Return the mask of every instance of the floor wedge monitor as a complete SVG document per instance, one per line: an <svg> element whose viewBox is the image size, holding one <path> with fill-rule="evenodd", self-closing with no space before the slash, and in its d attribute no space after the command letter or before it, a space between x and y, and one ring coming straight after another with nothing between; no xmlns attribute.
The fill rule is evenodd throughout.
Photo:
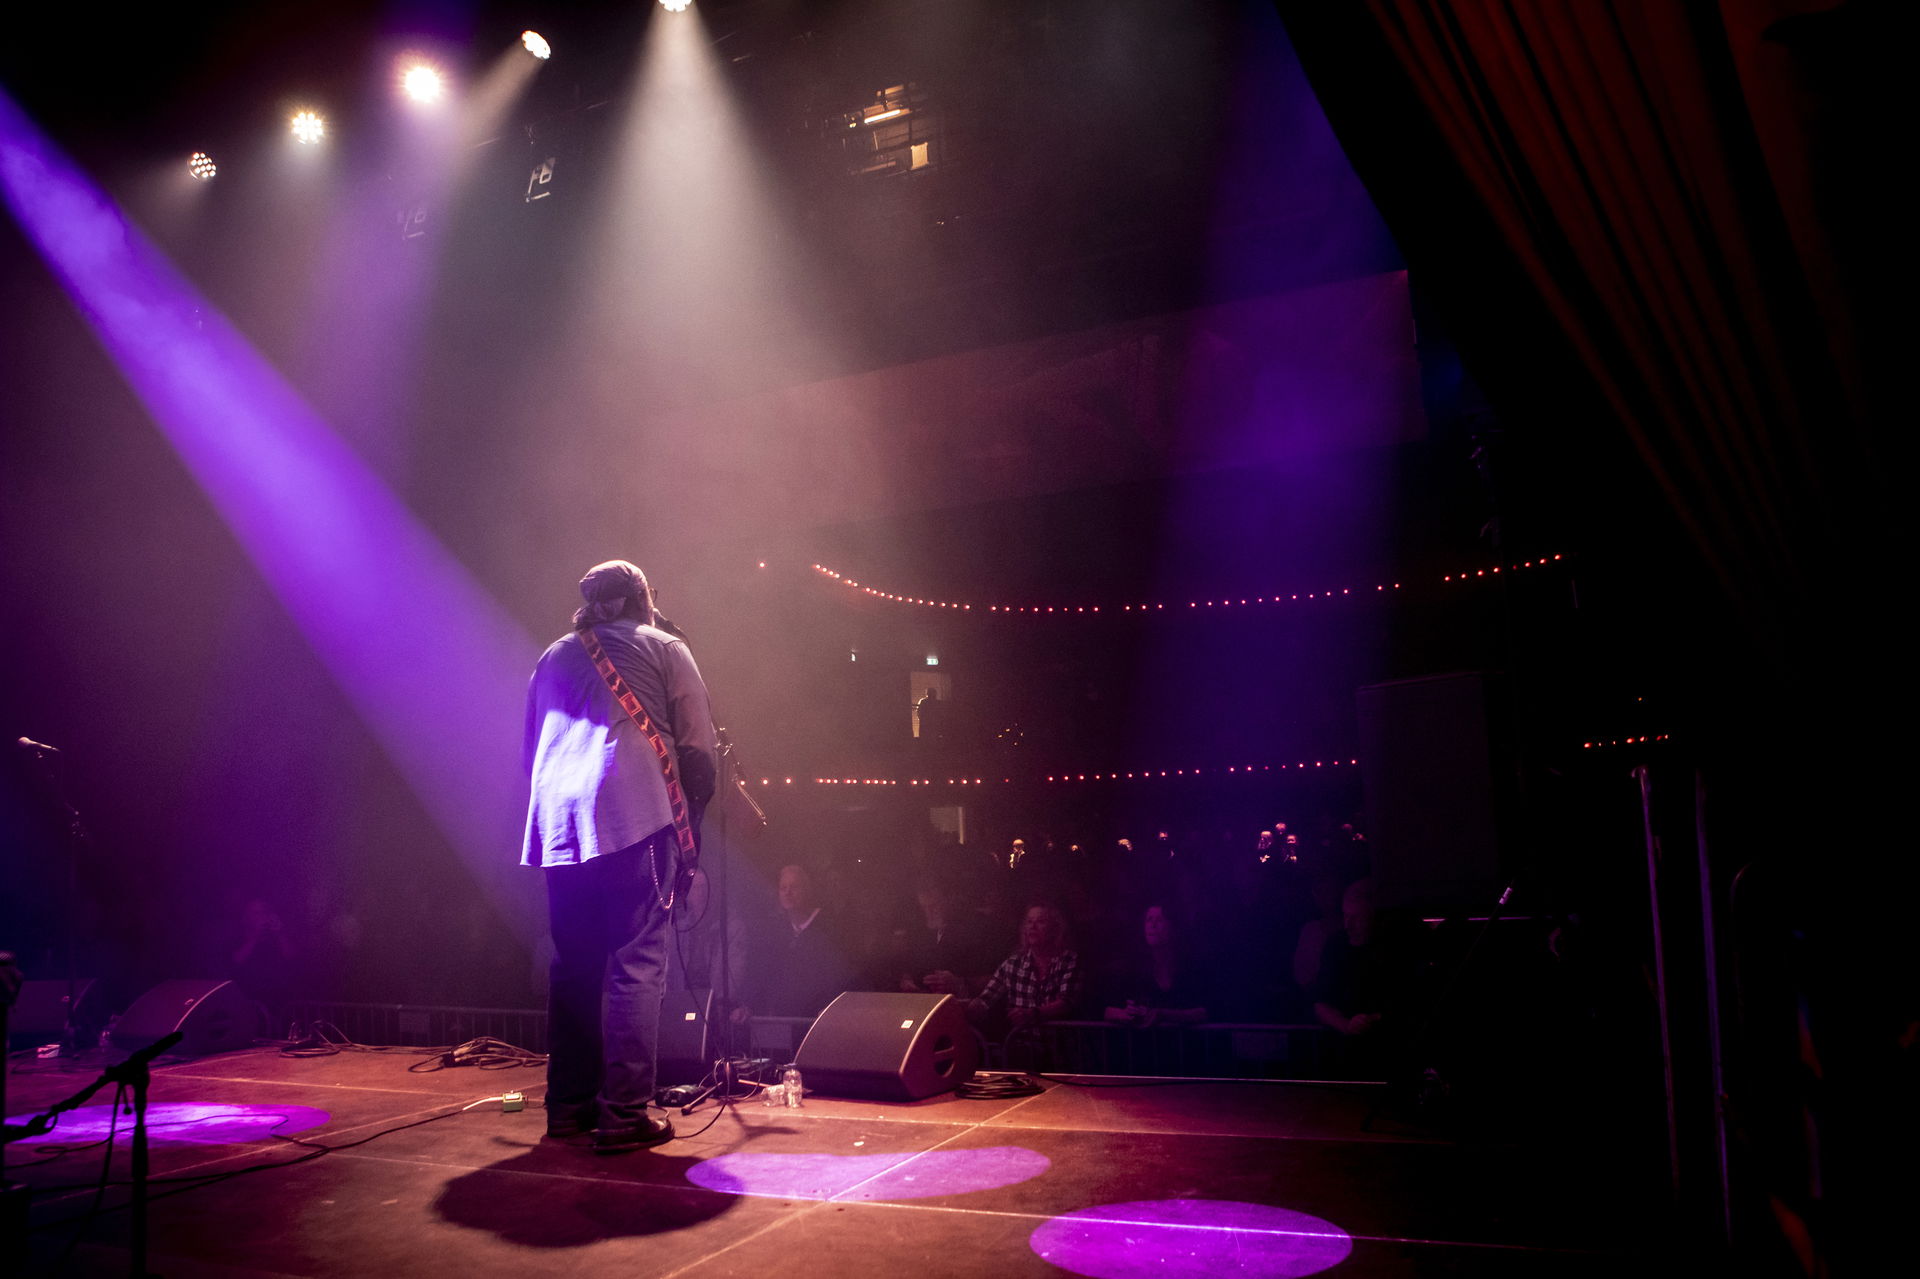
<svg viewBox="0 0 1920 1279"><path fill-rule="evenodd" d="M28 981L23 984L8 1018L9 1047L38 1046L65 1040L71 1019L75 1046L89 1047L97 1037L105 1015L99 982L86 977L72 982L73 1002L68 1004L69 984L65 979Z"/></svg>
<svg viewBox="0 0 1920 1279"><path fill-rule="evenodd" d="M135 1002L112 1028L112 1046L117 1052L132 1053L179 1029L185 1037L174 1051L181 1056L202 1056L252 1046L262 1030L262 1010L232 982L218 979L179 979L160 982Z"/></svg>
<svg viewBox="0 0 1920 1279"><path fill-rule="evenodd" d="M825 1095L870 1100L911 1101L950 1091L973 1074L979 1060L978 1042L960 1003L947 995L849 991L838 996L815 1020L795 1056L807 1090Z"/></svg>
<svg viewBox="0 0 1920 1279"><path fill-rule="evenodd" d="M657 1060L657 1083L662 1086L701 1083L713 1068L714 1060L710 1047L711 990L669 991L664 994L660 1015Z"/></svg>

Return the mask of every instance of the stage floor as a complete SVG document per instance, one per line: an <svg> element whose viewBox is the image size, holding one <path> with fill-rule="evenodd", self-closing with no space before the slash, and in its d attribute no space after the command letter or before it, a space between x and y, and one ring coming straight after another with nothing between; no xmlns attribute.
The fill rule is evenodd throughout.
<svg viewBox="0 0 1920 1279"><path fill-rule="evenodd" d="M798 1111L742 1104L699 1134L624 1156L595 1155L584 1140L544 1140L541 1070L408 1072L417 1056L351 1053L303 1060L263 1049L165 1065L154 1073L150 1269L161 1276L637 1276L1042 1275L1593 1275L1661 1268L1630 1197L1574 1154L1442 1141L1395 1121L1366 1122L1377 1091L1341 1086L1214 1082L1096 1087L1059 1084L1024 1099L867 1103L812 1097ZM105 1145L71 1150L23 1141L8 1149L8 1175L33 1187L30 1274L126 1275L130 1220L123 1186L109 1188L102 1212L88 1217ZM92 1071L30 1062L8 1078L8 1110L25 1117L86 1084ZM343 1149L289 1167L241 1171L311 1153L267 1134L276 1131ZM515 1088L527 1092L525 1112L461 1105ZM90 1137L80 1113L50 1139L76 1145ZM128 1175L124 1128L112 1164L117 1183ZM713 1116L671 1117L689 1135ZM167 1179L239 1173L211 1183Z"/></svg>

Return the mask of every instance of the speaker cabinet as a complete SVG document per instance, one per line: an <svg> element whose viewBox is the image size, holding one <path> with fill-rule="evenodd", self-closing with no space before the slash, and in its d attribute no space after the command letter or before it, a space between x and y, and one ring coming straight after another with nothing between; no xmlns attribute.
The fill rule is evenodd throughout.
<svg viewBox="0 0 1920 1279"><path fill-rule="evenodd" d="M826 1095L872 1100L913 1101L950 1091L973 1074L978 1062L977 1040L960 1003L947 995L847 991L839 996L820 1014L802 1042L795 1059L808 1089Z"/></svg>
<svg viewBox="0 0 1920 1279"><path fill-rule="evenodd" d="M714 1058L710 1048L710 1018L712 999L711 990L680 990L665 992L659 1020L659 1041L657 1055L657 1085L661 1087L700 1083L712 1069Z"/></svg>
<svg viewBox="0 0 1920 1279"><path fill-rule="evenodd" d="M161 982L133 1003L112 1030L112 1046L119 1052L134 1052L179 1029L186 1037L172 1052L186 1056L202 1056L252 1046L262 1029L262 1010L231 981L215 979L180 979Z"/></svg>
<svg viewBox="0 0 1920 1279"><path fill-rule="evenodd" d="M25 1046L52 1043L63 1039L69 1022L68 985L66 979L25 981L22 985L7 1020L9 1045ZM91 1045L105 1019L99 984L93 979L76 979L72 986L74 1001L71 1018L77 1041L81 1046Z"/></svg>
<svg viewBox="0 0 1920 1279"><path fill-rule="evenodd" d="M1493 904L1510 869L1506 825L1516 767L1507 737L1499 682L1486 673L1466 672L1360 687L1356 697L1376 906L1438 908Z"/></svg>

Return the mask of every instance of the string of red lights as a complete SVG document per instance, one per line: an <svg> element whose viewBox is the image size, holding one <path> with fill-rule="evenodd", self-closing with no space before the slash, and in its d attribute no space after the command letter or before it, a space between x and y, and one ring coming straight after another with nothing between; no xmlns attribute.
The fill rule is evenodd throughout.
<svg viewBox="0 0 1920 1279"><path fill-rule="evenodd" d="M1183 768L1054 772L1023 780L1051 785L1231 776L1237 779L1280 773L1358 767L1358 759L1333 759L1301 760L1289 763ZM870 776L808 777L761 777L757 783L763 787L804 785L831 786L983 787L1015 784L1013 777L874 777ZM1671 734L1655 734L1617 739L1582 742L1582 750L1671 741Z"/></svg>
<svg viewBox="0 0 1920 1279"><path fill-rule="evenodd" d="M913 596L868 585L824 564L814 563L810 569L823 578L882 601L916 607L1006 615L1056 615L1156 613L1181 610L1180 603L1152 602L1113 604L986 604ZM1185 610L1255 607L1383 596L1403 589L1402 582L1376 584L1371 590L1353 587L1186 601ZM1443 575L1440 584L1466 583L1499 576L1504 570L1510 573L1542 568L1564 560L1563 554L1549 556Z"/></svg>
<svg viewBox="0 0 1920 1279"><path fill-rule="evenodd" d="M1057 772L1030 779L1047 784L1132 780L1139 781L1210 776L1230 776L1241 778L1270 773L1357 766L1357 759L1333 759L1257 765L1236 765L1208 768L1143 769L1127 771ZM763 787L801 785L843 786L976 787L1014 784L1014 778L954 777L944 778L850 777L789 777L778 778L762 777L758 782Z"/></svg>

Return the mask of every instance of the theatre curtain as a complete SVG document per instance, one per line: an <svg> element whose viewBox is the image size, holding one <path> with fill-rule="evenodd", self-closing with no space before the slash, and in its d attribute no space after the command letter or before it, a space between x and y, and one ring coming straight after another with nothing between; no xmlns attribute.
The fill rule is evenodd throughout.
<svg viewBox="0 0 1920 1279"><path fill-rule="evenodd" d="M1808 1274L1836 1264L1882 1194L1869 1151L1915 1140L1912 1107L1885 1109L1912 1071L1912 989L1878 978L1912 970L1912 867L1871 853L1911 842L1896 797L1909 789L1887 698L1911 657L1897 610L1909 594L1883 438L1905 331L1889 281L1907 276L1892 186L1911 147L1888 139L1909 40L1897 4L1811 0L1276 0L1301 62L1348 156L1401 245L1412 279L1444 317L1511 437L1548 445L1557 463L1530 471L1539 501L1575 508L1588 558L1669 581L1634 633L1703 687L1689 751L1710 780L1720 876L1744 864L1777 895L1772 908L1731 911L1741 1050L1734 1058L1735 1201L1755 1165L1768 1212ZM1807 858L1816 845L1858 855Z"/></svg>
<svg viewBox="0 0 1920 1279"><path fill-rule="evenodd" d="M1886 514L1875 430L1879 352L1864 322L1886 241L1874 233L1873 185L1893 160L1868 143L1886 87L1876 77L1885 7L1814 0L1560 0L1353 0L1279 0L1279 9L1330 120L1404 250L1412 272L1455 326L1469 363L1518 433L1594 431L1595 439L1559 441L1571 456L1624 439L1768 668L1780 673L1807 657L1800 617L1875 557Z"/></svg>

